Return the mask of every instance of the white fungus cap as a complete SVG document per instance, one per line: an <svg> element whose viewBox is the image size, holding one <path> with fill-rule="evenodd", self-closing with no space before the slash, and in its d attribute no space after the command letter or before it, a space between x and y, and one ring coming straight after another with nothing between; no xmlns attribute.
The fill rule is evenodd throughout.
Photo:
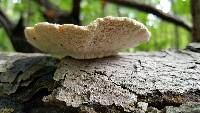
<svg viewBox="0 0 200 113"><path fill-rule="evenodd" d="M29 43L30 43L37 48L45 52L51 53L61 57L70 56L77 59L85 59L100 58L117 54L120 50L126 48L135 47L144 42L149 41L150 33L146 27L141 23L135 20L125 17L113 17L109 16L102 18L98 18L87 26L79 26L71 24L65 24L61 25L44 22L36 24L34 27L26 27L25 31L25 35Z"/></svg>

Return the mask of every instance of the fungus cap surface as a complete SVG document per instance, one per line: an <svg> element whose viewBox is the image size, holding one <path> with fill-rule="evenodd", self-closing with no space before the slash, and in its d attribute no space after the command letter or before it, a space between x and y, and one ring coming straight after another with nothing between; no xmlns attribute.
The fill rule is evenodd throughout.
<svg viewBox="0 0 200 113"><path fill-rule="evenodd" d="M129 18L123 17L112 17L108 16L110 17L98 18L87 26L79 26L71 24L63 24L63 25L47 23L48 22L42 22L37 24L33 27L26 27L25 31L25 35L27 39L27 41L37 48L45 52L49 53L54 54L61 57L70 56L77 59L85 59L100 58L117 54L120 50L126 48L135 47L140 44L149 40L150 34L147 28L141 23L135 20Z"/></svg>

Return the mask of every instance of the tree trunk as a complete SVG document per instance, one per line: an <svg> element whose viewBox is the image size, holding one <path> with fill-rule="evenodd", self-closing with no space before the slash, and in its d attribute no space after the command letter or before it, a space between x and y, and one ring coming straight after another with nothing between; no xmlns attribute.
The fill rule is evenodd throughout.
<svg viewBox="0 0 200 113"><path fill-rule="evenodd" d="M192 40L194 42L200 42L200 0L191 0L191 8L193 21L193 25L192 36L193 37Z"/></svg>
<svg viewBox="0 0 200 113"><path fill-rule="evenodd" d="M200 113L200 76L200 55L199 44L194 44L188 45L188 50L174 51L168 51L149 53L122 53L117 56L98 59L86 60L78 60L67 57L58 62L58 60L48 55L42 54L0 53L0 113L125 113L129 112L146 113L144 112L153 113Z"/></svg>

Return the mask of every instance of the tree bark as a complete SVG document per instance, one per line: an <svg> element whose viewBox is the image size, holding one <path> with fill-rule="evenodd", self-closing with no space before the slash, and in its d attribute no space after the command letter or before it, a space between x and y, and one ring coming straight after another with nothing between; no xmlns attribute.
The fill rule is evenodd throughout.
<svg viewBox="0 0 200 113"><path fill-rule="evenodd" d="M193 20L193 24L192 37L193 37L192 40L194 42L200 42L200 0L191 0L191 11Z"/></svg>
<svg viewBox="0 0 200 113"><path fill-rule="evenodd" d="M200 77L200 61L199 44L192 43L188 46L187 50L173 51L168 51L148 53L141 52L137 53L121 53L117 56L99 59L85 60L78 60L67 57L60 61L48 55L42 54L0 53L0 112L29 113L109 113L117 113L136 112L145 113L143 112L157 113L161 112L166 113L177 113L200 112L200 83L199 85Z"/></svg>

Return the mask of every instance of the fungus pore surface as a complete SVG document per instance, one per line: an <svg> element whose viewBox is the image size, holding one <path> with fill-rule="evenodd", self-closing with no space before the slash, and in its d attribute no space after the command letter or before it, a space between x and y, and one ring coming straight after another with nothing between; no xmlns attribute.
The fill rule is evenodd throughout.
<svg viewBox="0 0 200 113"><path fill-rule="evenodd" d="M44 22L39 23L32 27L26 27L25 31L25 35L27 39L27 41L37 48L45 52L53 54L60 57L70 56L77 59L85 59L100 58L108 56L116 55L120 50L126 48L135 47L140 44L149 40L150 34L147 28L141 23L135 20L125 17L113 17L110 16L102 18L98 18L86 26L81 26L70 24L65 24L61 25Z"/></svg>

